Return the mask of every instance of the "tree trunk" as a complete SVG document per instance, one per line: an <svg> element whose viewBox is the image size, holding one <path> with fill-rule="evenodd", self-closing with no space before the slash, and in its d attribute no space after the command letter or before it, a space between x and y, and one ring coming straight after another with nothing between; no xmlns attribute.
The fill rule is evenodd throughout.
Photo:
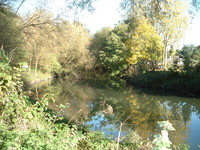
<svg viewBox="0 0 200 150"><path fill-rule="evenodd" d="M167 47L165 46L163 54L163 69L166 70L167 68Z"/></svg>
<svg viewBox="0 0 200 150"><path fill-rule="evenodd" d="M29 74L31 71L32 61L32 57L29 61Z"/></svg>
<svg viewBox="0 0 200 150"><path fill-rule="evenodd" d="M36 59L35 66L35 75L37 75L38 62L38 59Z"/></svg>

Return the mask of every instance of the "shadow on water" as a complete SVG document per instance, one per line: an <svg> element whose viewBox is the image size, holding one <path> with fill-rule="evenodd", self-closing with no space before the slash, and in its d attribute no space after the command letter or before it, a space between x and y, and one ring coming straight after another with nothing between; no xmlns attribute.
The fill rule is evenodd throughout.
<svg viewBox="0 0 200 150"><path fill-rule="evenodd" d="M189 144L192 150L198 149L197 145L200 144L196 139L200 139L200 130L197 124L200 124L200 99L185 98L162 93L155 93L135 90L132 88L125 86L125 82L122 80L107 80L91 79L75 81L76 80L63 80L59 79L54 81L46 86L44 85L37 87L37 95L43 95L49 93L54 95L55 102L51 103L50 107L58 112L58 115L63 115L72 120L78 124L83 124L90 125L92 130L99 130L104 131L105 135L113 139L117 139L120 123L124 122L122 129L121 136L127 137L126 136L133 131L140 137L144 139L151 137L156 131L157 121L168 120L172 123L176 130L170 133L170 138L174 144ZM112 106L112 113L105 113L108 106ZM60 104L67 106L62 111L59 107Z"/></svg>

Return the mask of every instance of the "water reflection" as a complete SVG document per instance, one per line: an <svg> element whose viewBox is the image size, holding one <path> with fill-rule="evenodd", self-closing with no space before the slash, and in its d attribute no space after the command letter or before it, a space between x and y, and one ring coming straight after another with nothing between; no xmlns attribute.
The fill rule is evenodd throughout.
<svg viewBox="0 0 200 150"><path fill-rule="evenodd" d="M45 93L49 93L54 94L55 103L53 103L50 107L55 110L61 115L65 115L71 120L77 122L75 123L92 125L91 129L104 131L106 135L114 139L117 138L120 123L124 122L122 130L122 136L124 136L132 130L136 132L141 138L145 139L151 137L156 131L157 121L168 120L172 123L176 130L170 133L170 138L174 144L179 144L183 143L191 145L193 150L198 147L196 145L200 143L195 142L190 138L200 139L200 133L194 136L193 137L194 124L200 121L200 100L196 99L186 98L174 96L165 96L159 93L158 95L135 91L131 88L124 87L124 82L121 81L116 83L111 83L114 81L98 80L77 81L67 80L56 80L51 83L51 85L39 87L36 89L40 96ZM113 114L102 114L102 111L105 110L108 105L111 105L113 110ZM59 110L59 103L68 107L61 111ZM196 122L192 122L192 115L199 119Z"/></svg>
<svg viewBox="0 0 200 150"><path fill-rule="evenodd" d="M91 120L84 123L85 125L89 125L92 131L93 130L99 130L103 132L104 132L105 136L110 138L116 140L116 139L118 136L118 131L119 125L110 121L104 114L100 113L94 116L92 116ZM122 131L121 136L123 136L127 134L126 132Z"/></svg>
<svg viewBox="0 0 200 150"><path fill-rule="evenodd" d="M168 120L172 123L176 130L176 131L170 133L172 140L174 144L187 143L189 137L188 136L189 129L188 126L190 122L190 117L188 116L188 112L190 112L190 109L186 110L184 110L185 106L186 106L185 102L183 102L177 101L175 97L173 98L168 97L170 99L166 100L167 97L162 97L142 94L143 95L138 95L132 96L130 97L131 107L131 112L135 117L131 118L131 120L134 124L135 128L138 131L139 135L145 138L149 137L156 129L156 127L157 121L164 120Z"/></svg>

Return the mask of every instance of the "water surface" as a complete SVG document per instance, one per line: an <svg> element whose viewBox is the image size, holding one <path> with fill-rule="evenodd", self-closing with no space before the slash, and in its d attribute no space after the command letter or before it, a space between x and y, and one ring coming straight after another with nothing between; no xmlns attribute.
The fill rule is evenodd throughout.
<svg viewBox="0 0 200 150"><path fill-rule="evenodd" d="M169 94L169 93L157 91L152 94L152 92L146 92L127 87L123 81L113 81L92 79L75 81L76 80L63 80L59 79L45 85L36 86L37 95L40 96L49 93L54 95L55 103L51 104L51 108L57 111L60 115L64 115L69 118L70 122L75 122L78 124L85 124L90 125L92 130L102 130L106 135L115 140L118 136L119 126L123 122L121 138L126 138L131 133L135 140L150 138L156 131L157 121L168 120L172 123L176 131L170 132L170 140L175 144L188 144L191 150L199 150L198 146L200 143L200 99L189 98L176 96ZM113 108L113 113L104 113L107 109L109 105ZM58 106L61 104L67 107L61 110L60 110Z"/></svg>

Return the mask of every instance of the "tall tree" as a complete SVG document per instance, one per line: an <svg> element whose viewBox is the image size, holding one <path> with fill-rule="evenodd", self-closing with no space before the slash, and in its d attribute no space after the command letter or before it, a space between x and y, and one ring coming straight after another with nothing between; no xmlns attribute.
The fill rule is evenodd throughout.
<svg viewBox="0 0 200 150"><path fill-rule="evenodd" d="M56 48L59 53L59 62L63 68L63 71L66 72L70 73L74 73L77 71L90 69L93 63L93 58L89 50L89 46L91 39L89 33L84 27L81 23L77 22L69 23L71 22L62 21L58 26L59 30L58 35L58 40L59 44L57 44L55 48Z"/></svg>
<svg viewBox="0 0 200 150"><path fill-rule="evenodd" d="M43 71L52 71L56 62L54 63L51 61L56 59L52 57L56 57L55 52L56 52L54 48L56 36L55 37L56 31L55 22L54 22L51 14L43 10L37 10L37 11L32 14L31 14L25 18L25 23L21 26L21 30L23 30L24 36L26 41L25 45L27 54L26 57L29 64L29 69L33 68L35 69L35 73L37 73L38 67L42 70L43 68Z"/></svg>
<svg viewBox="0 0 200 150"><path fill-rule="evenodd" d="M39 10L27 17L26 23L20 28L23 29L25 38L26 38L27 60L29 62L29 66L35 69L35 73L37 73L38 68L43 71L51 72L52 71L57 72L61 71L73 73L81 69L85 69L91 67L92 62L92 58L88 49L90 42L90 36L88 32L81 23L76 22L72 23L59 19L55 20L50 13L44 10Z"/></svg>
<svg viewBox="0 0 200 150"><path fill-rule="evenodd" d="M146 64L147 65L149 65L151 70L155 70L159 61L161 60L163 45L161 37L158 34L154 26L151 25L148 19L144 18L142 20L142 18L137 22L137 26L133 32L133 33L132 37L128 40L127 45L132 54L129 58L128 60L129 64L136 64L140 62L142 62Z"/></svg>
<svg viewBox="0 0 200 150"><path fill-rule="evenodd" d="M128 66L127 58L130 56L129 52L126 47L125 43L128 38L128 34L127 29L128 31L128 27L127 25L122 23L122 24L117 25L114 29L106 28L104 28L99 32L95 34L92 48L96 51L99 59L99 63L103 65L106 69L108 72L110 76L121 76Z"/></svg>
<svg viewBox="0 0 200 150"><path fill-rule="evenodd" d="M200 48L198 47L193 46L195 45L185 45L182 49L177 52L180 59L182 60L183 64L183 70L187 72L191 72L198 63L199 65L200 59Z"/></svg>
<svg viewBox="0 0 200 150"><path fill-rule="evenodd" d="M15 15L13 11L8 7L3 7L0 11L0 46L3 47L9 59L9 63L13 63L16 62L23 57L24 54L22 50L22 46L23 42L22 33L19 29L21 20L17 15Z"/></svg>
<svg viewBox="0 0 200 150"><path fill-rule="evenodd" d="M165 0L161 1L155 0L135 0L137 1L126 1L125 5L128 2L131 4L131 13L129 14L129 18L133 20L133 22L137 22L141 17L146 17L154 27L158 33L162 38L162 43L164 44L163 51L163 63L166 68L167 64L167 54L170 47L172 45L179 41L183 36L187 27L188 23L188 18L186 14L187 14L188 9L182 1L178 0Z"/></svg>

